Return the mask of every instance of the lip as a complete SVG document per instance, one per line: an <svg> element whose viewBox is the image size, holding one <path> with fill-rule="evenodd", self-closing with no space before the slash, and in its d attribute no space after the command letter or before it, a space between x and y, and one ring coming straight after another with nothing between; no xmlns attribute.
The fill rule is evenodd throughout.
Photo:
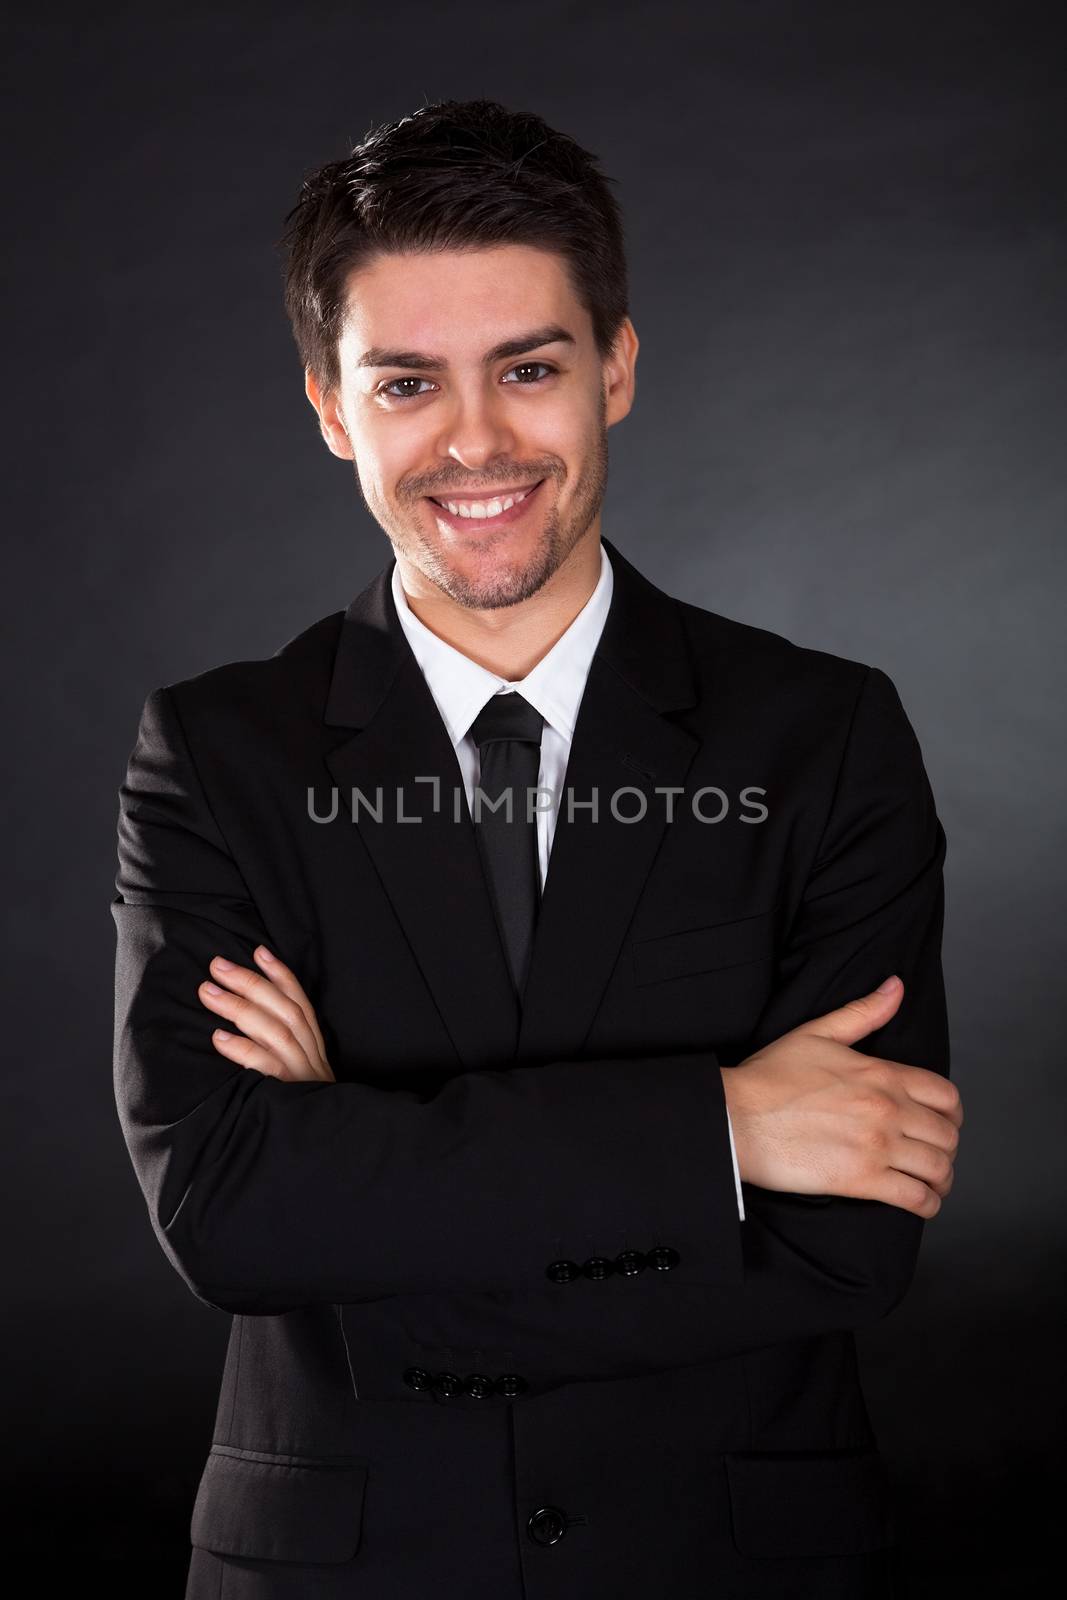
<svg viewBox="0 0 1067 1600"><path fill-rule="evenodd" d="M491 518L467 517L452 514L432 497L424 497L438 519L444 521L449 528L466 532L491 531L519 520L536 500L537 494L547 480L543 478L536 485L520 486L515 490L497 491L492 494L470 495L456 494L456 500L464 500L504 498L508 493L525 492L524 500Z"/></svg>
<svg viewBox="0 0 1067 1600"><path fill-rule="evenodd" d="M487 491L482 490L473 492L455 491L446 491L437 497L431 496L425 497L436 501L452 498L457 501L471 502L476 501L487 501L497 498L506 498L509 494L524 493L530 493L534 488L539 487L543 479L534 484L525 484Z"/></svg>

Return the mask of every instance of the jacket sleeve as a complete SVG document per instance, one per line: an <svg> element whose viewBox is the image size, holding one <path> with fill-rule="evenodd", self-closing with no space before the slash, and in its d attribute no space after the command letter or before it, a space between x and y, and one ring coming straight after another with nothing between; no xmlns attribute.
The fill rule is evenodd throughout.
<svg viewBox="0 0 1067 1600"><path fill-rule="evenodd" d="M213 1048L211 1034L219 1019L202 1004L197 992L216 953L251 967L254 945L271 942L200 783L170 688L148 695L119 799L117 892L111 903L116 927L114 1090L123 1133L159 1244L194 1294L209 1305L244 1314L271 1314L313 1303L355 1302L404 1293L515 1290L546 1283L546 1266L567 1251L577 1222L590 1232L671 1245L701 1282L741 1283L741 1232L722 1079L711 1053L551 1063L446 1074L432 1096L355 1081L289 1083L234 1064ZM647 1160L650 1141L678 1158Z"/></svg>
<svg viewBox="0 0 1067 1600"><path fill-rule="evenodd" d="M888 1314L905 1295L914 1274L924 1221L905 1209L876 1200L776 1192L742 1181L746 1218L736 1226L742 1243L742 1274L711 1282L709 1250L720 1237L719 1215L701 1208L706 1239L693 1239L672 1187L666 1195L669 1234L677 1231L689 1241L677 1270L599 1284L577 1280L558 1289L558 1302L532 1292L513 1303L524 1366L541 1383L686 1367L870 1325ZM941 960L946 842L915 735L892 682L879 668L867 668L857 689L832 798L788 928L782 936L769 1000L751 1036L710 1059L726 1070L743 1071L746 1057L799 1025L867 993L895 971L906 988L891 1022L851 1047L859 1053L918 1066L949 1076L949 1041ZM698 1159L705 1173L719 1148L714 1142L698 1158L684 1132L675 1146L679 1163ZM666 1075L665 1094L674 1093L673 1060L653 1064ZM633 1193L640 1194L644 1166L633 1167Z"/></svg>
<svg viewBox="0 0 1067 1600"><path fill-rule="evenodd" d="M946 841L915 734L892 681L880 668L869 667L858 694L829 817L801 900L781 953L771 999L742 1055L747 1056L800 1024L872 991L890 974L900 974L906 989L891 1021L851 1047L859 1053L950 1074L950 1045L941 957ZM743 1225L744 1288L729 1295L720 1324L724 1352L765 1341L775 1326L781 1339L806 1336L888 1313L904 1296L913 1278L924 1222L913 1213L879 1200L779 1193L742 1181L746 1219Z"/></svg>

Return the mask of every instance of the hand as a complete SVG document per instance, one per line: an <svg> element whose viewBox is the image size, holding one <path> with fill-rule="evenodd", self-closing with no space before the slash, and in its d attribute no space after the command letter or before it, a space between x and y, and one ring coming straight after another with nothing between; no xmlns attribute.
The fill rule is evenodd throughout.
<svg viewBox="0 0 1067 1600"><path fill-rule="evenodd" d="M952 1185L963 1112L959 1091L945 1076L924 1068L872 1057L847 1048L890 1020L903 998L904 984L896 977L889 993L874 992L793 1029L733 1068L721 1068L741 1177L769 1190L877 1199L927 1218L935 1216Z"/></svg>
<svg viewBox="0 0 1067 1600"><path fill-rule="evenodd" d="M216 1050L234 1062L286 1081L305 1080L336 1081L328 1060L315 1012L294 973L263 946L257 946L253 956L266 975L216 957L210 963L215 986L205 981L197 990L203 1005L244 1029L244 1036L216 1030L212 1036Z"/></svg>

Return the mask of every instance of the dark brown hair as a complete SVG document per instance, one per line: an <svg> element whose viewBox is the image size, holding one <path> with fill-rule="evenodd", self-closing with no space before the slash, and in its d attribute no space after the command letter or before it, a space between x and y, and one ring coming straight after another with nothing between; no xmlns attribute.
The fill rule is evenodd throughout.
<svg viewBox="0 0 1067 1600"><path fill-rule="evenodd" d="M628 308L628 286L621 212L593 155L533 114L512 111L493 101L481 100L428 103L404 118L372 129L344 160L330 162L305 177L297 203L288 214L278 247L285 252L284 299L302 365L311 368L323 396L339 386L338 342L343 329L348 275L380 252L484 248L514 242L555 252L563 259L576 295L590 315L600 357L609 355Z"/></svg>

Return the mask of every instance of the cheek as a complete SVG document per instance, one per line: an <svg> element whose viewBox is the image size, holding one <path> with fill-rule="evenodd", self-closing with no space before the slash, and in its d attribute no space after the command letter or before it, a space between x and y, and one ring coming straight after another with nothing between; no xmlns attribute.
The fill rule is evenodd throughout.
<svg viewBox="0 0 1067 1600"><path fill-rule="evenodd" d="M550 410L546 408L535 417L516 419L516 439L515 458L521 461L562 462L569 482L578 475L582 464L594 447L596 434L595 421L580 404L561 402Z"/></svg>
<svg viewBox="0 0 1067 1600"><path fill-rule="evenodd" d="M365 497L379 504L388 504L404 496L398 494L398 486L417 477L426 471L430 458L410 430L404 430L406 437L398 437L399 430L387 431L370 427L360 432L353 440L356 469Z"/></svg>

